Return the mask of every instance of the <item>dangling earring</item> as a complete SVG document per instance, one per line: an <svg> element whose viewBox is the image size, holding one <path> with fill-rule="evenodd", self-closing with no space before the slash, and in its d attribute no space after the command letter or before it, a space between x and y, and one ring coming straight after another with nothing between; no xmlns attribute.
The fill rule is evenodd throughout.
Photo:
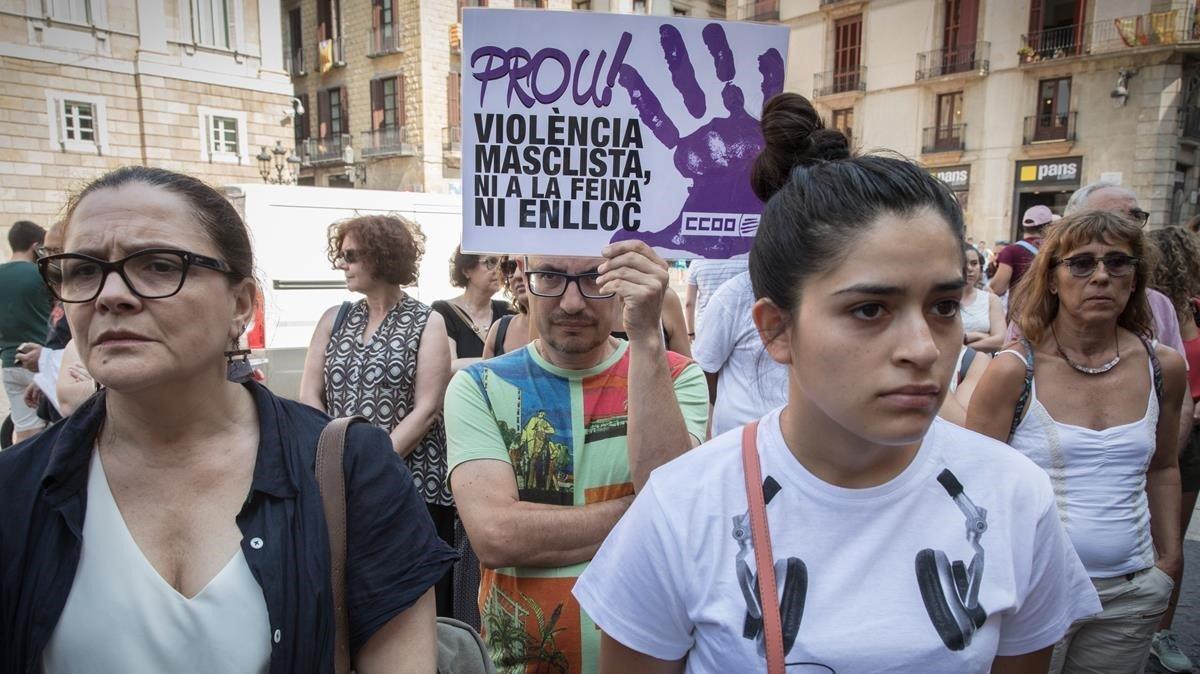
<svg viewBox="0 0 1200 674"><path fill-rule="evenodd" d="M224 352L227 362L227 380L234 383L244 383L253 380L253 368L247 359L252 350L239 348L238 339L231 340L232 349Z"/></svg>

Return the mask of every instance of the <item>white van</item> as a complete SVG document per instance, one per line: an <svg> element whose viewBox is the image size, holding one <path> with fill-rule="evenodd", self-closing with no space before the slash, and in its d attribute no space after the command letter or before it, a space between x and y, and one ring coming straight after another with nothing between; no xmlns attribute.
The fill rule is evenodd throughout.
<svg viewBox="0 0 1200 674"><path fill-rule="evenodd" d="M316 325L325 309L357 297L346 290L343 272L332 267L326 255L327 231L330 223L362 214L399 214L418 223L427 240L417 285L404 290L426 304L461 293L449 284L449 261L461 237L461 195L451 195L301 186L281 186L258 184L242 184L225 187L225 193L242 215L250 231L263 298L246 338L255 358L265 358L268 362L262 366L269 387L280 396L297 398L306 351Z"/></svg>

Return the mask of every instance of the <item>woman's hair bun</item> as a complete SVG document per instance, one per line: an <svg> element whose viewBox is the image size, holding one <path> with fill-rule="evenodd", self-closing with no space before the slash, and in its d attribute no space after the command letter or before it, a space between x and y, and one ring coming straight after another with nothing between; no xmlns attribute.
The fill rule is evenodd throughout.
<svg viewBox="0 0 1200 674"><path fill-rule="evenodd" d="M794 93L781 93L771 98L764 106L760 124L764 140L764 147L755 161L750 177L752 189L764 203L786 183L794 166L848 158L850 154L848 141L843 133L835 129L827 129L816 110L806 97Z"/></svg>

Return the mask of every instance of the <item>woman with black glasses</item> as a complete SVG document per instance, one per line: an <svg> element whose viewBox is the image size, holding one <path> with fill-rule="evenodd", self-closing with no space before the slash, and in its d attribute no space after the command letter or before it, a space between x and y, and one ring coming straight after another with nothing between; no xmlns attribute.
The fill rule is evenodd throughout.
<svg viewBox="0 0 1200 674"><path fill-rule="evenodd" d="M492 298L500 289L501 279L498 268L499 258L494 256L485 256L463 253L459 246L450 261L450 273L452 286L463 288L463 294L448 300L439 300L432 303L432 309L440 314L445 321L450 341L452 371L457 371L481 360L484 350L484 341L492 324L513 311L507 302Z"/></svg>
<svg viewBox="0 0 1200 674"><path fill-rule="evenodd" d="M334 671L335 624L329 536L314 470L316 441L330 418L306 406L282 399L250 380L236 344L253 312L257 291L250 240L239 214L217 191L190 176L147 167L126 167L95 180L68 204L64 253L40 259L41 274L65 308L82 364L102 388L66 419L0 458L0 672L88 672L179 671L285 673ZM448 568L454 553L439 541L410 474L382 430L358 423L346 434L344 472L347 521L345 583L348 649L357 672L430 672L436 665L433 584Z"/></svg>
<svg viewBox="0 0 1200 674"><path fill-rule="evenodd" d="M994 359L970 401L968 427L1011 444L1044 469L1054 486L1059 515L1101 599L1103 613L1077 621L1055 649L1051 671L1140 672L1147 659L1152 635L1167 605L1182 555L1179 525L1180 488L1177 454L1179 415L1185 383L1185 365L1179 353L1154 341L1151 312L1145 294L1149 275L1144 259L1147 250L1140 224L1115 212L1083 211L1057 221L1013 295L1012 317L1024 337Z"/></svg>

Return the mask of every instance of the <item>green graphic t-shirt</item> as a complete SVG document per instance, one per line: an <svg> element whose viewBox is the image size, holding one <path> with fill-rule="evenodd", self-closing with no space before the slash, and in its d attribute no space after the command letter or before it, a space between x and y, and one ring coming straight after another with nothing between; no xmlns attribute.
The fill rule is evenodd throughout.
<svg viewBox="0 0 1200 674"><path fill-rule="evenodd" d="M504 356L486 360L458 373L450 383L445 402L449 470L474 459L496 459L512 465L521 501L567 506L583 506L633 494L626 441L629 353L624 340L610 357L592 369L580 371L559 369L541 358L533 344ZM570 593L586 563L557 568L512 567L493 570L483 568L479 601L484 637L501 674L557 673L587 674L598 670L599 632ZM702 370L682 355L666 353L677 399L689 432L697 438L704 438L707 420L707 385Z"/></svg>

